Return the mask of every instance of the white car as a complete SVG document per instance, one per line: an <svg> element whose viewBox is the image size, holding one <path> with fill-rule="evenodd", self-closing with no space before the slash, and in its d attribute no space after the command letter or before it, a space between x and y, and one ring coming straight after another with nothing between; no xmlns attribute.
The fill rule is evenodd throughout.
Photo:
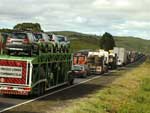
<svg viewBox="0 0 150 113"><path fill-rule="evenodd" d="M50 40L53 44L55 48L56 53L57 51L62 52L69 52L70 44L70 42L67 38L67 37L60 35L50 34L48 35L50 39Z"/></svg>

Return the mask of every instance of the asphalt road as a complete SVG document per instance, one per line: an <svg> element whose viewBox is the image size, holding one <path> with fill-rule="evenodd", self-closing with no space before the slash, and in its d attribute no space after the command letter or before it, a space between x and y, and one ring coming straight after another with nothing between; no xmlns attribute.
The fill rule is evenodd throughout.
<svg viewBox="0 0 150 113"><path fill-rule="evenodd" d="M14 106L18 104L20 104L30 100L34 99L36 98L31 98L20 96L6 96L0 95L0 112L6 109L7 108ZM90 76L86 78L76 78L74 82L75 86L76 85L80 83L90 79L96 76ZM48 93L46 94L51 93L54 91L60 90L62 88L62 89L67 87L66 86L62 87L61 87L56 89L52 91L46 92Z"/></svg>
<svg viewBox="0 0 150 113"><path fill-rule="evenodd" d="M121 70L127 70L132 69L132 65L130 66L118 68L117 70L108 71L110 72L103 74L105 75L99 75L95 76L93 75L86 78L79 78L75 79L75 83L74 85L70 87L64 86L48 92L44 96L37 98L31 98L20 96L4 96L0 95L0 113L5 111L6 109L6 113L16 113L16 111L14 112L11 111L11 109L16 109L16 107L20 106L25 104L32 103L37 100L52 100L56 101L57 99L59 100L63 100L72 99L76 98L81 97L91 92L100 88L104 88L101 86L105 86L105 84L110 83L116 78L119 76L103 76L109 74L111 75L111 73L115 73ZM86 89L88 90L83 90ZM20 113L22 112L17 112ZM144 61L143 59L142 61ZM68 96L69 94L69 98ZM134 66L133 67L134 69ZM81 93L78 93L79 92Z"/></svg>

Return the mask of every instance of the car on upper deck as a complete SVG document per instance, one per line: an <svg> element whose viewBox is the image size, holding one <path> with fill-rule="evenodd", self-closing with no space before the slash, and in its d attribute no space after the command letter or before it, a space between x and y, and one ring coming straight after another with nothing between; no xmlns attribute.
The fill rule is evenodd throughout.
<svg viewBox="0 0 150 113"><path fill-rule="evenodd" d="M34 33L28 32L12 32L14 33L10 33L12 34L8 36L7 39L5 49L7 54L10 55L10 54L15 52L16 53L18 54L20 52L24 52L28 53L29 56L32 56L33 54L34 53L39 54L40 48L36 41L36 39L34 35L32 34Z"/></svg>
<svg viewBox="0 0 150 113"><path fill-rule="evenodd" d="M66 53L64 52L68 53L70 48L70 42L67 37L62 35L48 34L49 37L54 46L55 50L55 52L61 52Z"/></svg>
<svg viewBox="0 0 150 113"><path fill-rule="evenodd" d="M42 49L42 51L47 52L51 52L51 54L54 50L53 44L49 39L49 37L46 33L42 32L37 32L33 34L35 35L33 36L35 36L38 43L41 47Z"/></svg>

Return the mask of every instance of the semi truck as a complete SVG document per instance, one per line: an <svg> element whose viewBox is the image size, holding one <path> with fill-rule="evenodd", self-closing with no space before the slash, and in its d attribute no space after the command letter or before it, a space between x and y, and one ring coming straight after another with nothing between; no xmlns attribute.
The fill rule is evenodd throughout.
<svg viewBox="0 0 150 113"><path fill-rule="evenodd" d="M107 71L107 67L106 62L107 61L105 56L103 52L98 51L96 52L89 52L87 60L87 64L88 64L90 71L90 73L95 74L101 74Z"/></svg>
<svg viewBox="0 0 150 113"><path fill-rule="evenodd" d="M116 69L117 67L117 54L114 53L113 50L110 50L109 53L109 62L108 60L109 64L108 62L108 68L111 69Z"/></svg>
<svg viewBox="0 0 150 113"><path fill-rule="evenodd" d="M113 49L114 52L117 56L117 64L118 66L122 66L126 64L127 62L127 52L125 48L114 47L114 51Z"/></svg>
<svg viewBox="0 0 150 113"><path fill-rule="evenodd" d="M87 60L88 54L90 50L81 50L79 51L74 53L73 58L73 65L86 65L87 64Z"/></svg>
<svg viewBox="0 0 150 113"><path fill-rule="evenodd" d="M0 94L20 95L41 95L45 93L46 91L57 87L66 84L73 84L74 79L70 72L72 63L72 54L68 53L43 53L42 55L29 57L27 56L16 56L0 55Z"/></svg>

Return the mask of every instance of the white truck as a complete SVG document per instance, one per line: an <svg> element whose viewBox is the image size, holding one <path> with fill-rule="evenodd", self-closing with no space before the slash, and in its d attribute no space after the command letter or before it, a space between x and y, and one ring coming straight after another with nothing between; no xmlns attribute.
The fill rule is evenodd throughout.
<svg viewBox="0 0 150 113"><path fill-rule="evenodd" d="M99 51L93 52L89 52L87 60L87 63L89 67L91 75L92 74L101 74L107 71L107 65L106 65L108 62L107 55L108 57L107 52L100 50Z"/></svg>
<svg viewBox="0 0 150 113"><path fill-rule="evenodd" d="M126 64L127 62L127 52L125 48L114 47L114 52L117 56L117 64L118 66L122 66Z"/></svg>
<svg viewBox="0 0 150 113"><path fill-rule="evenodd" d="M117 67L117 54L115 54L113 50L110 50L109 53L109 61L108 68L111 69L116 69Z"/></svg>

